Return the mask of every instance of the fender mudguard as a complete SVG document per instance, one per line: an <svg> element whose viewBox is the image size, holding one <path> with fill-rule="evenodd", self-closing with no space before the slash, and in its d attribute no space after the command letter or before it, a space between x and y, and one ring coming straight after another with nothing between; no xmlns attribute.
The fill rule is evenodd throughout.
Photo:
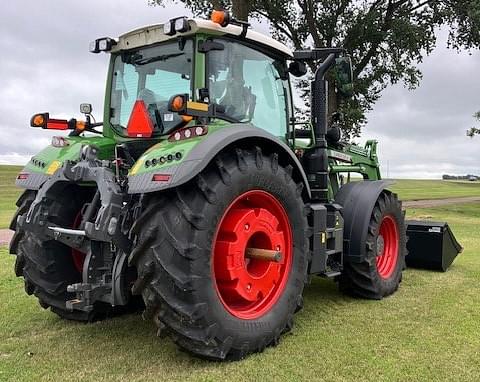
<svg viewBox="0 0 480 382"><path fill-rule="evenodd" d="M162 174L170 175L169 180L164 182L158 182L152 181L152 172L135 175L130 175L128 178L129 184L128 193L132 194L137 193L147 193L174 188L183 184L191 180L205 168L212 160L215 156L228 146L237 142L249 140L254 141L259 146L268 146L269 150L274 147L281 154L286 154L289 158L292 165L302 178L306 192L311 196L310 189L306 175L301 164L289 146L276 137L265 131L248 124L233 124L228 127L220 129L214 132L210 133L190 151L182 162L163 169L161 170Z"/></svg>
<svg viewBox="0 0 480 382"><path fill-rule="evenodd" d="M342 206L342 213L344 220L344 258L346 262L356 263L360 262L364 259L366 250L366 242L368 227L373 209L378 198L382 191L395 182L392 181L360 181L348 183L341 187L335 197L335 202Z"/></svg>

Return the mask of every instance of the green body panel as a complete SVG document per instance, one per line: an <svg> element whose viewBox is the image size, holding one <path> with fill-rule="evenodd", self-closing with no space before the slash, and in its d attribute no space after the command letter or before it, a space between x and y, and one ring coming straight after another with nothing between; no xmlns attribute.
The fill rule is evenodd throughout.
<svg viewBox="0 0 480 382"><path fill-rule="evenodd" d="M100 136L98 137L66 137L66 141L68 141L69 145L65 147L58 147L48 146L37 154L28 162L23 171L36 173L49 174L49 167L56 161L58 161L60 166L67 160L79 160L81 148L84 145L91 145L96 146L99 150L99 159L110 159L113 157L115 142L113 139L106 137ZM36 163L41 163L42 165L34 164Z"/></svg>
<svg viewBox="0 0 480 382"><path fill-rule="evenodd" d="M222 128L228 128L231 124L222 120L217 119L212 121L208 126L208 133L204 136L187 139L179 141L169 141L167 137L161 140L156 144L148 149L137 161L130 171L128 175L139 175L150 172L157 173L161 170L182 163L192 149L210 134ZM147 167L145 163L154 159L167 158L169 154L174 157L173 161L167 161L163 163L159 163L154 166ZM176 153L180 153L181 157L180 159L175 159ZM194 125L192 122L188 125Z"/></svg>
<svg viewBox="0 0 480 382"><path fill-rule="evenodd" d="M206 87L205 80L206 62L204 53L199 53L195 47L194 56L194 80L193 78L194 89L200 89ZM198 48L198 42L206 39L209 35L202 34L198 34L196 37L194 46ZM197 100L197 95L194 90L194 100Z"/></svg>
<svg viewBox="0 0 480 382"><path fill-rule="evenodd" d="M379 167L378 158L376 151L377 145L377 141L371 140L366 142L365 147L358 146L353 144L346 145L342 149L334 148L329 148L329 170L330 174L329 193L329 197L333 200L340 187L346 182L350 181L352 173L361 175L364 180L381 180L381 176Z"/></svg>

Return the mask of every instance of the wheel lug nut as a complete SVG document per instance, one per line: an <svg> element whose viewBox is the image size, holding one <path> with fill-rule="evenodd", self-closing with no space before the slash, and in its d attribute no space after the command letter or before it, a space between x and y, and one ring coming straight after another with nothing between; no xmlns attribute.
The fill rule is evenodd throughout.
<svg viewBox="0 0 480 382"><path fill-rule="evenodd" d="M276 248L277 251L280 251L280 247L281 249L280 245L277 245Z"/></svg>
<svg viewBox="0 0 480 382"><path fill-rule="evenodd" d="M247 284L246 288L249 292L250 291L252 286L251 286L250 282L249 284Z"/></svg>
<svg viewBox="0 0 480 382"><path fill-rule="evenodd" d="M249 224L245 224L244 228L246 229L244 230L249 230L250 226Z"/></svg>

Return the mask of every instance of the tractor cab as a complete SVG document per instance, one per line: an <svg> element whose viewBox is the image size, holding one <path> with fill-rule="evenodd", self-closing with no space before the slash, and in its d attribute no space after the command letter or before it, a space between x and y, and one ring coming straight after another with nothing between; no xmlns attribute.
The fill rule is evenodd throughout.
<svg viewBox="0 0 480 382"><path fill-rule="evenodd" d="M105 121L113 133L121 137L141 138L166 136L174 130L187 124L194 118L207 117L206 123L211 125L214 119L235 123L248 123L265 130L275 136L285 138L287 133L289 120L293 111L287 61L293 59L293 54L288 48L274 40L248 29L248 24L231 21L227 24L215 17L211 20L189 20L182 17L171 20L163 25L147 27L123 35L117 41L110 39L108 45L104 39L93 41L91 51L97 53L102 50L97 47L102 46L112 55L107 92L107 101L111 107L106 108ZM190 101L204 104L190 115L170 101L179 95L185 103ZM211 110L206 113L201 109L209 106ZM135 123L135 116L141 118L140 123ZM148 118L144 118L143 114L148 114Z"/></svg>

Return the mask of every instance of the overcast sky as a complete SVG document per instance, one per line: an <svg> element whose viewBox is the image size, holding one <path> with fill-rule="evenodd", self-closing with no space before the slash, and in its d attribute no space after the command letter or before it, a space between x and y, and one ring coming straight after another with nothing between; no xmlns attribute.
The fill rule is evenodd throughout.
<svg viewBox="0 0 480 382"><path fill-rule="evenodd" d="M178 4L167 9L147 6L147 0L91 0L75 1L47 0L37 1L17 0L3 3L0 13L0 121L0 163L23 164L50 142L51 132L28 128L30 116L36 112L49 111L52 116L68 118L73 117L81 118L78 107L81 102L93 103L94 113L100 120L103 112L103 98L108 60L108 56L104 54L93 55L87 51L90 40L105 36L115 37L138 26L162 22L172 17L188 13ZM474 173L480 175L480 136L473 140L465 136L465 131L474 124L472 114L480 108L480 52L458 54L445 48L445 41L441 35L438 48L421 66L424 76L421 86L415 91L408 91L400 85L388 88L369 116L369 124L364 129L361 142L374 137L380 141L379 151L383 175L391 177L414 178L438 178L444 173L459 174ZM256 25L256 29L267 32L266 26Z"/></svg>

